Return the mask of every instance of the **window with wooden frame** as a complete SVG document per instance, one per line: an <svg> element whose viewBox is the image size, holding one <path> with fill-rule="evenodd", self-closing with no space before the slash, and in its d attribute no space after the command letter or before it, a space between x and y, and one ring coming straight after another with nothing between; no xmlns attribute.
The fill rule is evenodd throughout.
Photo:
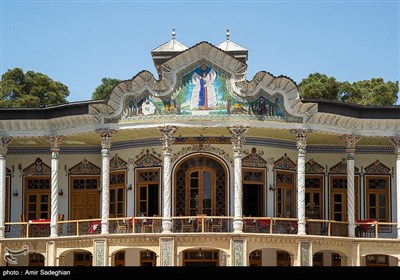
<svg viewBox="0 0 400 280"><path fill-rule="evenodd" d="M284 251L276 251L276 258L277 266L291 266L290 254L288 252Z"/></svg>
<svg viewBox="0 0 400 280"><path fill-rule="evenodd" d="M276 173L275 185L276 187L276 211L277 217L291 218L295 217L294 208L294 200L295 180L295 176L294 172L288 171L277 170Z"/></svg>
<svg viewBox="0 0 400 280"><path fill-rule="evenodd" d="M201 250L188 250L184 252L183 253L184 258L183 259L183 266L218 266L219 256L219 252L216 250L205 250L199 249Z"/></svg>
<svg viewBox="0 0 400 280"><path fill-rule="evenodd" d="M347 210L347 175L330 175L330 218L336 221L348 221ZM354 211L355 215L355 219L359 219L358 203L359 175L354 175L354 201L355 207Z"/></svg>
<svg viewBox="0 0 400 280"><path fill-rule="evenodd" d="M146 251L140 251L140 266L148 267L151 266L156 266L156 253L152 251L148 250L144 250Z"/></svg>
<svg viewBox="0 0 400 280"><path fill-rule="evenodd" d="M90 219L99 218L100 214L100 186L100 177L96 175L80 175L76 176L71 176L70 180L71 198L71 219Z"/></svg>
<svg viewBox="0 0 400 280"><path fill-rule="evenodd" d="M51 181L50 176L29 176L25 178L24 182L25 188L25 220L50 219L50 189Z"/></svg>
<svg viewBox="0 0 400 280"><path fill-rule="evenodd" d="M318 267L323 267L323 254L322 252L318 252L313 255L313 266Z"/></svg>
<svg viewBox="0 0 400 280"><path fill-rule="evenodd" d="M44 267L45 263L45 258L42 254L33 252L34 253L29 253L29 267Z"/></svg>
<svg viewBox="0 0 400 280"><path fill-rule="evenodd" d="M243 214L246 216L260 217L264 215L264 201L265 179L265 169L255 169L243 168L242 175L243 173Z"/></svg>
<svg viewBox="0 0 400 280"><path fill-rule="evenodd" d="M332 267L340 267L341 265L341 258L340 254L336 253L332 253L331 258L332 256Z"/></svg>
<svg viewBox="0 0 400 280"><path fill-rule="evenodd" d="M199 214L213 215L215 212L215 200L214 187L216 183L216 176L215 171L210 168L204 166L202 167L194 167L188 170L187 175L186 181L189 185L189 188L186 189L186 205L189 205L187 215L193 216Z"/></svg>
<svg viewBox="0 0 400 280"><path fill-rule="evenodd" d="M120 251L116 253L114 257L114 266L125 266L125 251Z"/></svg>
<svg viewBox="0 0 400 280"><path fill-rule="evenodd" d="M313 219L322 219L323 201L323 187L324 175L307 175L306 173L305 180L305 210L306 218Z"/></svg>
<svg viewBox="0 0 400 280"><path fill-rule="evenodd" d="M262 251L260 250L255 250L251 252L249 256L249 266L262 266Z"/></svg>
<svg viewBox="0 0 400 280"><path fill-rule="evenodd" d="M160 174L160 168L154 168L152 169L137 169L136 172L136 213L137 215L150 217L151 216L159 215L159 210Z"/></svg>
<svg viewBox="0 0 400 280"><path fill-rule="evenodd" d="M110 185L110 189L109 198L110 196L109 213L111 218L120 217L126 216L125 215L125 182L126 180L125 171L111 171L109 179Z"/></svg>
<svg viewBox="0 0 400 280"><path fill-rule="evenodd" d="M387 255L383 255L376 254L372 255L367 255L366 258L366 266L389 266L389 256Z"/></svg>
<svg viewBox="0 0 400 280"><path fill-rule="evenodd" d="M75 252L74 255L74 266L79 267L88 266L92 266L92 254L89 252Z"/></svg>
<svg viewBox="0 0 400 280"><path fill-rule="evenodd" d="M366 175L365 179L367 204L366 206L367 214L366 212L367 219L372 219L378 221L385 222L389 221L389 187L390 175Z"/></svg>

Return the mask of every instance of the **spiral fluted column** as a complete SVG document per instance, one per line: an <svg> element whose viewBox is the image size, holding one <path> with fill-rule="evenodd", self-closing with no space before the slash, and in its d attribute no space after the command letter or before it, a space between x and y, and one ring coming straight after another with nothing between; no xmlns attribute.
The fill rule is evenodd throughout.
<svg viewBox="0 0 400 280"><path fill-rule="evenodd" d="M0 239L4 238L5 236L5 205L6 199L5 195L6 189L6 156L8 149L8 145L12 142L12 138L10 137L0 137Z"/></svg>
<svg viewBox="0 0 400 280"><path fill-rule="evenodd" d="M346 144L346 150L347 172L347 201L348 223L348 237L355 237L355 200L354 177L354 161L355 147L357 143L361 138L356 136L348 135L341 138L342 142Z"/></svg>
<svg viewBox="0 0 400 280"><path fill-rule="evenodd" d="M171 217L172 201L172 196L171 173L172 173L171 166L171 162L172 144L174 141L173 134L176 132L177 128L173 126L164 126L158 128L162 135L160 139L162 143L163 149L163 209L162 213L163 217L162 223L163 233L167 233L172 231L172 221Z"/></svg>
<svg viewBox="0 0 400 280"><path fill-rule="evenodd" d="M65 138L62 136L54 136L52 137L46 137L45 140L51 144L51 149L50 147L51 153L51 209L50 216L51 214L50 229L50 236L58 236L57 218L58 212L58 196L59 190L58 181L59 159L60 145L64 142Z"/></svg>
<svg viewBox="0 0 400 280"><path fill-rule="evenodd" d="M111 139L112 135L117 131L113 130L97 130L96 132L101 135L101 139L102 169L102 178L101 176L102 186L101 190L102 199L101 234L109 234L109 201L110 203L109 194L109 169L110 157Z"/></svg>
<svg viewBox="0 0 400 280"><path fill-rule="evenodd" d="M308 130L298 129L300 130L293 130L290 132L296 135L296 146L298 150L297 171L297 204L298 226L298 235L306 235L305 206L305 159L307 140L307 135L312 131Z"/></svg>
<svg viewBox="0 0 400 280"><path fill-rule="evenodd" d="M233 224L234 232L242 232L243 228L243 219L242 214L243 210L242 201L242 196L243 192L242 185L242 147L245 143L245 139L244 135L247 131L249 127L239 126L230 126L229 130L232 134L231 141L233 145L234 165L234 219Z"/></svg>
<svg viewBox="0 0 400 280"><path fill-rule="evenodd" d="M396 163L396 171L395 176L396 187L397 215L397 238L400 239L400 137L395 137L390 139L392 143L393 143L395 147Z"/></svg>

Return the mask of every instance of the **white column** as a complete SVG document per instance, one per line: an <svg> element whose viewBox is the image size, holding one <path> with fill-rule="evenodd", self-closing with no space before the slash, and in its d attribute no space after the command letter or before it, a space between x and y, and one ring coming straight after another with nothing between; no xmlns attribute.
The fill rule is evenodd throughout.
<svg viewBox="0 0 400 280"><path fill-rule="evenodd" d="M396 199L397 205L396 203L397 215L397 238L400 239L400 137L395 137L397 138L391 138L391 142L393 143L395 147L396 163L396 180L395 178L396 186Z"/></svg>
<svg viewBox="0 0 400 280"><path fill-rule="evenodd" d="M111 136L117 131L111 130L97 130L101 137L101 144L102 150L101 148L102 160L102 179L101 177L102 185L101 193L102 197L102 211L101 230L101 234L109 234L109 200L110 202L109 195L109 172L110 154L109 156L111 145Z"/></svg>
<svg viewBox="0 0 400 280"><path fill-rule="evenodd" d="M0 239L4 238L5 236L5 205L6 199L5 195L6 191L6 155L8 150L8 146L11 142L13 138L7 137L0 137Z"/></svg>
<svg viewBox="0 0 400 280"><path fill-rule="evenodd" d="M162 196L163 202L163 219L162 221L163 233L168 233L172 231L172 221L171 217L172 201L172 193L171 176L172 172L171 167L171 156L172 150L171 146L174 140L173 135L177 129L176 127L172 126L166 126L158 128L162 135L160 139L162 141L163 149L163 198Z"/></svg>
<svg viewBox="0 0 400 280"><path fill-rule="evenodd" d="M360 139L360 137L353 136L351 135L341 137L342 142L346 144L346 150L347 172L347 201L348 223L348 237L355 237L355 199L354 176L354 160L355 148L356 144Z"/></svg>
<svg viewBox="0 0 400 280"><path fill-rule="evenodd" d="M307 140L307 136L310 130L305 130L300 129L290 131L296 135L296 145L298 150L297 171L297 204L298 226L298 235L306 235L305 206L305 157Z"/></svg>
<svg viewBox="0 0 400 280"><path fill-rule="evenodd" d="M245 141L244 135L248 129L248 127L240 126L230 126L229 129L232 134L231 140L233 145L234 163L234 219L233 224L234 232L242 232L243 228L242 205L242 195L243 191L242 186L242 146Z"/></svg>
<svg viewBox="0 0 400 280"><path fill-rule="evenodd" d="M51 237L58 236L57 226L58 204L58 196L59 189L58 182L59 158L60 146L64 140L64 136L55 136L51 137L46 137L45 140L51 144L51 203L51 211L50 234Z"/></svg>

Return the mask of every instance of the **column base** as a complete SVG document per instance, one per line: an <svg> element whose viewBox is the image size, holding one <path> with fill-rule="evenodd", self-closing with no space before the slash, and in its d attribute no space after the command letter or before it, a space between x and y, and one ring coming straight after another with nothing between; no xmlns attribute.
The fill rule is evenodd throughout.
<svg viewBox="0 0 400 280"><path fill-rule="evenodd" d="M243 231L243 222L242 218L236 218L238 219L234 219L233 223L233 227L234 229L233 233L242 233Z"/></svg>
<svg viewBox="0 0 400 280"><path fill-rule="evenodd" d="M355 231L356 225L354 224L349 224L348 227L348 237L356 237L355 235Z"/></svg>
<svg viewBox="0 0 400 280"><path fill-rule="evenodd" d="M108 221L104 222L103 220L101 223L101 234L109 234L109 225Z"/></svg>
<svg viewBox="0 0 400 280"><path fill-rule="evenodd" d="M297 231L297 235L306 235L306 226L305 222L298 222L297 229L298 233Z"/></svg>
<svg viewBox="0 0 400 280"><path fill-rule="evenodd" d="M162 227L163 229L162 233L171 233L172 231L172 220L170 219L163 219L162 223Z"/></svg>
<svg viewBox="0 0 400 280"><path fill-rule="evenodd" d="M50 225L50 237L56 237L58 236L57 225Z"/></svg>

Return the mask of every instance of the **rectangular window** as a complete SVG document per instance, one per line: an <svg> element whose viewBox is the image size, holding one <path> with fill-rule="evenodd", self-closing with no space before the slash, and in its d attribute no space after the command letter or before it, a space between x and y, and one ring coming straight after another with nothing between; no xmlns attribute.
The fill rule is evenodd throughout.
<svg viewBox="0 0 400 280"><path fill-rule="evenodd" d="M386 175L378 176L366 175L366 186L367 208L367 219L371 219L379 221L385 222L389 221L389 208L390 210L389 201L389 183L390 175Z"/></svg>

